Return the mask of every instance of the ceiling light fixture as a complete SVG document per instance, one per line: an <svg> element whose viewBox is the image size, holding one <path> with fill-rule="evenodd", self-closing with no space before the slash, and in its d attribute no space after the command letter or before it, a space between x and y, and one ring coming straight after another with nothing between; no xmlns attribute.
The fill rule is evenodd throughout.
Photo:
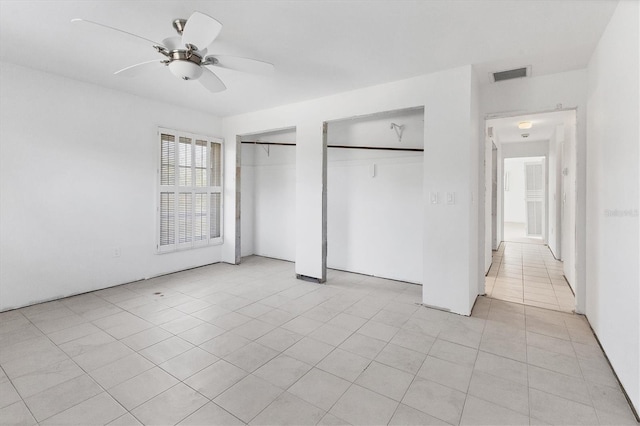
<svg viewBox="0 0 640 426"><path fill-rule="evenodd" d="M191 50L174 50L168 53L169 60L168 65L171 72L176 76L184 80L194 80L199 78L203 72L201 65L202 61L202 57Z"/></svg>
<svg viewBox="0 0 640 426"><path fill-rule="evenodd" d="M532 126L532 122L528 121L518 122L518 128L522 130L530 129Z"/></svg>

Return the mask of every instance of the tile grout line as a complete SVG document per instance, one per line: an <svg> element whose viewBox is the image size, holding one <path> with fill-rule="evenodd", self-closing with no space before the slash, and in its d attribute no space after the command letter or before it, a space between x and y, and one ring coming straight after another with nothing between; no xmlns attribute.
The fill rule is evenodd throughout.
<svg viewBox="0 0 640 426"><path fill-rule="evenodd" d="M434 341L428 351L426 355L425 353L425 358L422 363L420 368L416 372L413 377L409 385L402 395L396 408L389 421L387 423L388 425L397 412L398 409L402 403L412 385L418 377L418 374L420 370L424 365L428 358L434 345L438 338L439 337L435 336ZM439 419L443 421L445 420Z"/></svg>
<svg viewBox="0 0 640 426"><path fill-rule="evenodd" d="M525 362L527 374L527 397L529 418L530 424L531 422L532 415L531 410L532 405L531 396L531 387L529 382L530 378L529 367L529 346L527 328L527 311L525 306L524 311L524 326L525 326L524 330L525 342Z"/></svg>
<svg viewBox="0 0 640 426"><path fill-rule="evenodd" d="M17 401L2 408L4 408L8 407L16 403L21 402L27 409L32 417L36 422L37 425L39 423L36 418L31 409L24 399L22 395L19 391L14 385L12 380L6 372L4 368L0 365L0 368L3 372L5 376L15 391L18 396L20 397L20 401ZM30 321L29 319L25 317L26 319Z"/></svg>
<svg viewBox="0 0 640 426"><path fill-rule="evenodd" d="M467 385L467 389L465 393L465 398L462 409L460 413L460 416L458 420L458 424L460 424L461 423L465 408L469 397L469 391L471 384L472 379L473 381L473 374L475 370L475 366L477 362L478 357L481 351L480 349L481 341L477 349L476 354L473 365L472 370L471 376L469 380L469 384ZM484 326L483 329L482 336L484 336ZM486 327L486 323L485 321L485 325ZM491 307L491 302L490 305Z"/></svg>
<svg viewBox="0 0 640 426"><path fill-rule="evenodd" d="M93 378L88 371L87 371L81 366L70 356L55 343L51 339L47 333L42 332L36 325L32 323L32 324L41 331L46 338L72 362L94 383L104 392L108 394L112 399L126 411L129 412L125 407L110 394L108 393L106 389ZM98 393L87 398L69 407L46 418L41 420L36 420L38 424L43 422L53 417L77 406L98 395L100 394ZM71 381L82 376L77 376L75 377L48 388L38 393L39 394L55 387ZM72 309L65 305L66 308L72 311L77 315ZM25 405L31 410L24 400ZM87 323L92 323L91 321L87 321ZM27 318L30 322L32 321L28 318ZM117 418L122 417L118 416ZM63 305L65 304L61 302Z"/></svg>

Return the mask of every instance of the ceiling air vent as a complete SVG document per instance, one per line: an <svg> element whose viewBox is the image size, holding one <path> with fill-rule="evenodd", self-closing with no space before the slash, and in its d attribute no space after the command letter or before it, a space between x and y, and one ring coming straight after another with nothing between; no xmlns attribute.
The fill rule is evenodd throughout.
<svg viewBox="0 0 640 426"><path fill-rule="evenodd" d="M530 67L524 67L520 68L508 70L497 72L492 73L493 81L496 82L525 77L529 77L531 69Z"/></svg>

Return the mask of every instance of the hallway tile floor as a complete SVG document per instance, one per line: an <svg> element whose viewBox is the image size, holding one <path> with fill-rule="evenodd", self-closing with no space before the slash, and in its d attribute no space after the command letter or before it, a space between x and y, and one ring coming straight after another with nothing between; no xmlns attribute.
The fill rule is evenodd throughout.
<svg viewBox="0 0 640 426"><path fill-rule="evenodd" d="M251 256L238 266L217 264L11 311L0 313L0 424L152 425L263 424L327 425L488 424L637 424L613 373L583 317L479 296L471 318L420 306L421 286L330 270L328 284L321 285L295 280L293 263ZM521 259L528 260L527 250L504 248L505 261L517 251Z"/></svg>
<svg viewBox="0 0 640 426"><path fill-rule="evenodd" d="M503 242L493 256L493 262L485 281L485 287L486 295L492 298L545 308L567 312L574 312L575 298L572 291L564 277L563 270L563 263L555 259L547 246L539 244L529 244L514 242Z"/></svg>

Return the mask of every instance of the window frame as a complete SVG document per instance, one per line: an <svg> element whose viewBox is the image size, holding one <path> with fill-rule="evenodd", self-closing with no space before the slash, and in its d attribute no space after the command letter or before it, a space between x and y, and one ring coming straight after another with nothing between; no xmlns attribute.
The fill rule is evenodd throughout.
<svg viewBox="0 0 640 426"><path fill-rule="evenodd" d="M224 244L223 230L224 226L224 199L223 195L224 181L224 140L221 138L172 129L159 127L155 141L156 145L156 195L155 224L156 254L162 254ZM208 186L196 186L196 148L198 140L207 142L205 170L211 171L214 167L210 162L213 155L212 148L215 144L219 144L219 185L212 185L213 177L211 173L207 173ZM174 232L173 243L161 245L162 231L161 199L163 193L169 193L173 207ZM162 185L162 145L163 135L174 136L173 185ZM189 186L180 186L180 161L179 146L181 137L191 139L191 153L190 166L191 181ZM179 238L180 234L179 228L180 218L179 210L180 206L180 194L191 194L190 207L190 221L191 241L181 243ZM196 194L205 194L206 203L206 238L195 240L196 220ZM212 205L213 194L219 194L220 206L218 212L219 218L218 237L211 237Z"/></svg>

